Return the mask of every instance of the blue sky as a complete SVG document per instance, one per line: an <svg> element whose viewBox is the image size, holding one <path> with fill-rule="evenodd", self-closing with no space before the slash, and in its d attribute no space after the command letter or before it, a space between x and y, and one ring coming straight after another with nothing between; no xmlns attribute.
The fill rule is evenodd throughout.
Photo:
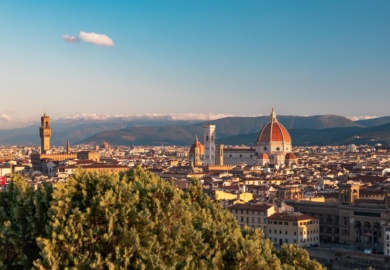
<svg viewBox="0 0 390 270"><path fill-rule="evenodd" d="M38 1L0 0L0 85L2 104L0 108L0 128L37 119L45 110L53 117L66 117L74 115L206 114L215 115L253 115L268 114L274 106L278 114L301 115L334 114L349 116L379 116L390 115L389 105L390 95L390 0L284 1L177 0L173 1ZM79 39L80 32L103 34L113 41L113 46L99 45ZM63 35L74 36L79 42L69 43L64 40Z"/></svg>

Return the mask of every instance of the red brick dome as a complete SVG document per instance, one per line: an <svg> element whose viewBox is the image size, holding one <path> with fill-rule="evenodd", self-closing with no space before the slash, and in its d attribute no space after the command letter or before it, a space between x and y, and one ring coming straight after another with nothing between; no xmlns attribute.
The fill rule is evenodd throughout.
<svg viewBox="0 0 390 270"><path fill-rule="evenodd" d="M296 160L297 158L295 154L293 153L287 153L285 157L285 160Z"/></svg>
<svg viewBox="0 0 390 270"><path fill-rule="evenodd" d="M287 130L282 124L277 121L276 116L276 115L273 108L272 112L270 122L265 125L260 131L255 142L260 143L265 142L263 143L272 142L286 142L291 143L291 138Z"/></svg>
<svg viewBox="0 0 390 270"><path fill-rule="evenodd" d="M195 153L195 149L198 149L199 150L199 154L203 154L204 152L204 145L198 141L198 137L196 136L194 144L192 145L190 149L190 153Z"/></svg>
<svg viewBox="0 0 390 270"><path fill-rule="evenodd" d="M268 160L269 158L268 154L264 152L260 154L259 154L257 158L257 159L262 160Z"/></svg>

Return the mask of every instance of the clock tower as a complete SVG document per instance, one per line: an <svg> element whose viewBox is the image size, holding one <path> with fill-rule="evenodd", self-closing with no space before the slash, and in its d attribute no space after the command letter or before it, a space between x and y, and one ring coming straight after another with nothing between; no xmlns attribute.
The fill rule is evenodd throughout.
<svg viewBox="0 0 390 270"><path fill-rule="evenodd" d="M41 140L41 154L44 154L49 152L50 150L50 142L51 132L50 121L50 117L46 115L46 112L41 118L41 127L39 128Z"/></svg>

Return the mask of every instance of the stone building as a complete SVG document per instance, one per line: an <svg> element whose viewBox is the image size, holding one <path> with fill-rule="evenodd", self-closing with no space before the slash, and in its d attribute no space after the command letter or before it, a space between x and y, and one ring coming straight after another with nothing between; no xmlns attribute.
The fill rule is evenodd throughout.
<svg viewBox="0 0 390 270"><path fill-rule="evenodd" d="M360 185L356 183L343 183L339 185L339 195L338 202L334 203L323 203L294 200L286 200L287 204L293 206L295 210L318 218L320 222L320 235L321 241L326 241L347 244L366 244L383 249L386 255L390 255L390 188L385 188L384 200L379 197L375 197L369 199L360 197Z"/></svg>
<svg viewBox="0 0 390 270"><path fill-rule="evenodd" d="M39 128L39 134L41 138L41 152L33 152L31 155L31 161L33 170L37 170L47 174L49 169L45 165L50 161L58 161L78 159L89 159L98 162L100 161L100 155L98 151L92 151L72 152L71 150L69 140L67 144L66 152L54 153L52 152L50 142L52 132L51 125L50 117L45 113L41 118L41 125Z"/></svg>
<svg viewBox="0 0 390 270"><path fill-rule="evenodd" d="M41 118L41 125L39 128L39 134L41 138L41 149L40 153L36 152L32 152L31 158L32 166L34 170L42 171L44 174L46 169L43 165L45 163L49 160L58 161L69 159L76 159L77 157L76 153L70 153L69 143L67 148L67 152L61 153L52 153L51 148L50 141L52 132L51 127L50 117L45 114Z"/></svg>
<svg viewBox="0 0 390 270"><path fill-rule="evenodd" d="M272 204L235 204L229 207L229 211L237 218L238 224L242 227L246 225L253 229L260 228L266 233L267 231L267 218L275 213L275 206Z"/></svg>
<svg viewBox="0 0 390 270"><path fill-rule="evenodd" d="M276 114L274 109L272 109L269 122L259 131L255 142L256 146L247 148L225 148L223 152L223 160L224 164L236 164L259 165L264 166L268 164L272 165L285 166L283 165L291 166L297 162L297 157L292 152L292 141L290 135L287 130L277 119ZM216 158L219 158L218 154Z"/></svg>
<svg viewBox="0 0 390 270"><path fill-rule="evenodd" d="M284 212L282 213L276 213L268 217L267 232L267 237L275 244L296 244L299 246L319 245L319 219L303 214L299 212Z"/></svg>
<svg viewBox="0 0 390 270"><path fill-rule="evenodd" d="M188 156L190 165L193 167L200 167L203 165L203 161L202 161L204 154L204 148L203 144L198 141L198 138L196 134L195 140L193 144L190 149Z"/></svg>

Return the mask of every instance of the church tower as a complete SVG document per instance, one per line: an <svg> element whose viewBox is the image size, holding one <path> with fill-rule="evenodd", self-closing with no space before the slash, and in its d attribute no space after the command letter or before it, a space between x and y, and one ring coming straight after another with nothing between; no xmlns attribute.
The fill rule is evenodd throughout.
<svg viewBox="0 0 390 270"><path fill-rule="evenodd" d="M44 154L50 151L50 142L51 132L50 121L50 117L46 115L46 112L41 118L41 127L39 128L41 140L41 154Z"/></svg>
<svg viewBox="0 0 390 270"><path fill-rule="evenodd" d="M209 165L215 165L215 156L216 152L215 137L215 132L216 126L208 123L209 124L207 124L203 126L204 134L204 164Z"/></svg>

